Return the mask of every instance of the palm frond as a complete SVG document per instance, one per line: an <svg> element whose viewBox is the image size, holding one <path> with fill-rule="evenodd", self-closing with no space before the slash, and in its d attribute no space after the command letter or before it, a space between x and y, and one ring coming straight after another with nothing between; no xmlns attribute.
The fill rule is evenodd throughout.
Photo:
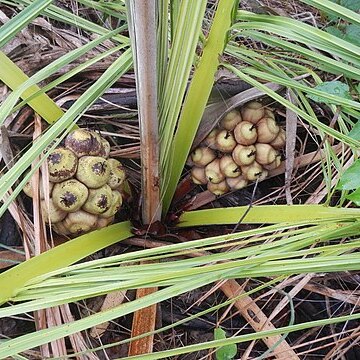
<svg viewBox="0 0 360 360"><path fill-rule="evenodd" d="M183 106L178 123L178 127L175 133L174 138L169 147L162 146L162 149L166 156L162 162L163 166L163 173L164 181L162 189L163 199L163 205L165 213L169 209L172 198L183 169L206 105L213 85L215 74L219 65L219 55L223 53L227 40L228 32L233 20L233 8L237 1L224 1L220 0L207 38L206 38L201 57L195 69Z"/></svg>

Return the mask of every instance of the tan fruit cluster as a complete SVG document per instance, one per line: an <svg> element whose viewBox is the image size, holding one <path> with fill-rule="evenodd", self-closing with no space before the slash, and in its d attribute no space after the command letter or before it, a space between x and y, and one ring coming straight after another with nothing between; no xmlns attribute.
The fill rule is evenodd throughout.
<svg viewBox="0 0 360 360"><path fill-rule="evenodd" d="M76 129L67 135L64 142L64 146L57 148L49 154L47 159L49 182L49 195L50 199L49 206L45 200L44 191L40 191L42 213L45 222L51 224L53 230L62 235L77 235L107 226L113 222L116 213L122 205L122 197L120 189L125 179L125 172L121 163L117 159L109 158L110 144L96 132L83 129ZM32 187L30 182L24 188L24 192L32 198Z"/></svg>
<svg viewBox="0 0 360 360"><path fill-rule="evenodd" d="M285 146L285 131L276 123L274 113L258 102L253 101L246 104L242 109L230 111L220 122L218 127L211 131L200 146L191 153L191 161L193 165L191 172L193 183L207 185L208 190L217 195L225 194L231 190L241 189L252 181L266 179L268 171L277 168L281 163L280 150Z"/></svg>

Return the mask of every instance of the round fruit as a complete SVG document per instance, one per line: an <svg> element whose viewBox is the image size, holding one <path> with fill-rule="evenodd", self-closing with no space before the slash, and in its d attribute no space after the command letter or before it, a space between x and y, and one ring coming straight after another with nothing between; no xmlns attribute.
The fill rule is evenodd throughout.
<svg viewBox="0 0 360 360"><path fill-rule="evenodd" d="M120 208L122 204L122 197L120 192L115 190L112 192L111 204L108 210L101 214L99 214L100 217L107 218L114 216L118 211Z"/></svg>
<svg viewBox="0 0 360 360"><path fill-rule="evenodd" d="M233 130L238 123L242 121L241 115L239 111L235 109L225 115L220 122L220 127L221 127L227 130Z"/></svg>
<svg viewBox="0 0 360 360"><path fill-rule="evenodd" d="M251 122L252 124L256 124L260 119L264 117L265 113L265 109L261 103L256 101L253 101L246 104L241 111L241 113L243 121Z"/></svg>
<svg viewBox="0 0 360 360"><path fill-rule="evenodd" d="M256 145L255 143L256 153L256 160L259 164L264 165L266 165L272 163L276 158L276 157L280 155L278 153L271 145L262 143L257 143Z"/></svg>
<svg viewBox="0 0 360 360"><path fill-rule="evenodd" d="M98 188L104 185L109 181L110 175L110 167L106 159L96 156L84 156L79 159L77 172L76 173L76 178L88 187L91 188Z"/></svg>
<svg viewBox="0 0 360 360"><path fill-rule="evenodd" d="M95 215L103 213L109 209L111 205L112 197L112 191L109 185L106 184L101 187L96 189L89 189L89 194L88 198L84 204L82 209L90 213Z"/></svg>
<svg viewBox="0 0 360 360"><path fill-rule="evenodd" d="M273 141L277 136L279 133L280 129L273 118L266 117L266 118L261 119L257 124L257 135L258 133L257 141L261 143L269 143Z"/></svg>
<svg viewBox="0 0 360 360"><path fill-rule="evenodd" d="M263 168L262 172L259 176L259 178L258 176L259 181L265 180L266 179L268 175L268 171L264 168Z"/></svg>
<svg viewBox="0 0 360 360"><path fill-rule="evenodd" d="M48 191L49 195L50 198L52 190L53 189L54 183L50 182L48 184L48 189L45 189L43 185L42 179L41 175L39 181L40 191L40 199L44 199L45 197L45 190ZM23 189L24 193L28 196L32 198L33 196L32 186L32 182L31 177L30 179L25 185Z"/></svg>
<svg viewBox="0 0 360 360"><path fill-rule="evenodd" d="M210 182L208 182L207 187L207 189L211 192L216 195L222 195L228 192L229 190L229 188L225 180L224 180L219 183L215 184Z"/></svg>
<svg viewBox="0 0 360 360"><path fill-rule="evenodd" d="M248 184L248 180L242 175L239 176L234 178L227 178L226 181L228 185L231 190L238 190L243 188L247 186Z"/></svg>
<svg viewBox="0 0 360 360"><path fill-rule="evenodd" d="M241 170L239 166L234 161L231 155L224 155L220 160L220 169L223 174L227 177L233 178L238 176L241 174Z"/></svg>
<svg viewBox="0 0 360 360"><path fill-rule="evenodd" d="M65 182L55 184L52 193L52 198L55 206L58 208L67 212L72 212L76 211L81 208L86 201L88 197L88 188L83 184L79 181L75 179L68 180L63 181Z"/></svg>
<svg viewBox="0 0 360 360"><path fill-rule="evenodd" d="M217 135L219 131L219 129L215 128L208 134L208 136L204 139L203 143L208 147L213 148L211 149L216 149L216 145L215 140Z"/></svg>
<svg viewBox="0 0 360 360"><path fill-rule="evenodd" d="M100 229L105 227L112 223L114 220L114 216L110 216L112 217L104 218L98 217L96 225L96 229Z"/></svg>
<svg viewBox="0 0 360 360"><path fill-rule="evenodd" d="M67 212L63 210L62 210L55 206L52 199L50 197L48 205L45 201L46 200L42 200L41 203L42 214L43 218L46 223L57 223L61 221L67 216Z"/></svg>
<svg viewBox="0 0 360 360"><path fill-rule="evenodd" d="M41 168L40 183L39 182L42 212L44 221L51 224L53 230L59 234L72 236L106 226L114 220L114 216L122 204L122 192L128 196L130 190L126 186L124 168L118 160L109 158L111 148L109 142L94 131L82 129L76 129L67 135L65 139L61 142L61 146L50 152L47 161L49 166ZM31 180L24 187L24 192L32 197Z"/></svg>
<svg viewBox="0 0 360 360"><path fill-rule="evenodd" d="M64 148L57 148L49 154L47 160L49 176L49 179L51 182L58 183L71 178L74 176L77 170L78 160L75 154L70 149Z"/></svg>
<svg viewBox="0 0 360 360"><path fill-rule="evenodd" d="M242 172L245 178L250 181L253 181L259 178L262 174L264 170L262 166L255 161L250 165L241 167Z"/></svg>
<svg viewBox="0 0 360 360"><path fill-rule="evenodd" d="M70 231L65 227L64 222L65 221L61 221L54 224L51 224L52 231L53 229L57 234L62 235L69 235L70 233Z"/></svg>
<svg viewBox="0 0 360 360"><path fill-rule="evenodd" d="M71 213L64 219L63 224L68 231L72 234L79 234L87 232L95 228L97 221L97 216L82 210L78 210L78 211Z"/></svg>
<svg viewBox="0 0 360 360"><path fill-rule="evenodd" d="M232 152L236 145L237 144L235 139L233 133L227 130L221 130L217 135L215 140L216 146L218 150L225 153Z"/></svg>
<svg viewBox="0 0 360 360"><path fill-rule="evenodd" d="M100 136L101 146L101 150L100 148L99 156L106 158L108 158L111 150L110 144L105 138L101 137Z"/></svg>
<svg viewBox="0 0 360 360"><path fill-rule="evenodd" d="M275 115L273 111L267 108L265 108L264 111L264 117L266 117L273 118L275 121Z"/></svg>
<svg viewBox="0 0 360 360"><path fill-rule="evenodd" d="M196 166L205 166L215 159L216 155L214 151L210 148L206 147L198 147L192 152L191 157L191 158L193 162Z"/></svg>
<svg viewBox="0 0 360 360"><path fill-rule="evenodd" d="M26 183L23 188L24 193L29 197L33 197L32 185L31 179L31 177L30 180L26 182Z"/></svg>
<svg viewBox="0 0 360 360"><path fill-rule="evenodd" d="M207 184L208 181L205 174L205 169L202 167L197 167L193 166L191 170L191 175L192 181L196 184L200 185L200 184L204 185Z"/></svg>
<svg viewBox="0 0 360 360"><path fill-rule="evenodd" d="M110 175L109 179L107 183L110 187L112 189L116 189L124 182L126 174L123 166L120 161L112 158L107 160L107 162L110 168Z"/></svg>
<svg viewBox="0 0 360 360"><path fill-rule="evenodd" d="M264 168L269 171L272 170L276 169L277 168L281 165L281 160L280 156L276 156L275 160L269 164L263 165Z"/></svg>
<svg viewBox="0 0 360 360"><path fill-rule="evenodd" d="M235 147L235 148L232 153L233 160L234 160L237 165L244 166L249 165L253 162L255 161L256 149L254 145L245 146L240 144Z"/></svg>
<svg viewBox="0 0 360 360"><path fill-rule="evenodd" d="M76 129L67 135L65 142L65 147L72 150L78 157L81 157L87 155L95 156L100 154L102 147L101 137L94 131L83 129Z"/></svg>
<svg viewBox="0 0 360 360"><path fill-rule="evenodd" d="M235 127L234 131L234 135L236 140L239 144L246 145L251 145L255 143L258 137L257 132L255 125L250 122L246 121L242 121Z"/></svg>
<svg viewBox="0 0 360 360"><path fill-rule="evenodd" d="M268 175L269 171L275 169L281 165L280 150L284 148L285 142L285 131L277 125L274 111L258 101L251 101L239 110L232 110L221 119L217 127L205 139L202 144L215 149L212 156L206 158L205 154L212 152L208 150L197 150L192 154L192 161L188 161L191 168L191 176L194 183L203 185L207 182L208 189L217 195L225 193L230 189L234 190L244 188L249 182L264 180ZM203 156L206 160L202 162Z"/></svg>
<svg viewBox="0 0 360 360"><path fill-rule="evenodd" d="M280 128L279 132L275 139L272 141L270 143L271 146L276 149L278 150L283 149L286 143L286 133L284 129Z"/></svg>
<svg viewBox="0 0 360 360"><path fill-rule="evenodd" d="M208 181L215 184L219 183L225 179L225 177L220 168L220 159L215 159L205 167L205 174Z"/></svg>

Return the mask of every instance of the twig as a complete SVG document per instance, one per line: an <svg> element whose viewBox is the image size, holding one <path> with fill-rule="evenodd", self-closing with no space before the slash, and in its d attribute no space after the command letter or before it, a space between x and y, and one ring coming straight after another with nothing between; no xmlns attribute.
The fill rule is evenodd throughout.
<svg viewBox="0 0 360 360"><path fill-rule="evenodd" d="M241 217L238 222L233 229L231 233L235 233L245 217L246 217L250 210L251 210L252 206L255 196L256 190L258 185L259 179L257 179L254 186L250 201L249 205L247 209Z"/></svg>

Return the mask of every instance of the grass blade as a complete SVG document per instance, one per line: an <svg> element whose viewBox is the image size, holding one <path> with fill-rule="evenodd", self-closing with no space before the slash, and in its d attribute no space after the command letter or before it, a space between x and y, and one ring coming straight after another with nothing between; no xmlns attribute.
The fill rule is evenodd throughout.
<svg viewBox="0 0 360 360"><path fill-rule="evenodd" d="M345 7L340 5L337 3L333 1L323 0L299 0L302 2L306 4L314 7L318 9L338 16L345 20L349 21L351 23L355 24L360 25L360 15L355 12L350 10Z"/></svg>
<svg viewBox="0 0 360 360"><path fill-rule="evenodd" d="M248 206L229 208L222 208L193 211L183 213L180 217L178 226L181 227L220 224L235 224L246 214L242 222L247 223L259 224L266 223L281 223L305 221L309 224L318 220L335 219L356 219L360 217L360 209L342 208L335 208L318 205L261 205L261 206L252 206L247 214L245 213L249 210Z"/></svg>
<svg viewBox="0 0 360 360"><path fill-rule="evenodd" d="M0 78L7 86L13 90L20 87L24 83L28 81L29 77L14 63L2 52L0 50L0 61L1 65L0 70ZM64 113L48 95L42 93L27 102L34 110L37 113L50 124L58 120ZM27 98L41 91L41 89L36 85L31 85L20 95L23 99Z"/></svg>
<svg viewBox="0 0 360 360"><path fill-rule="evenodd" d="M103 312L92 315L74 322L31 333L8 341L4 344L0 344L0 358L5 358L19 353L23 351L75 333L86 329L101 323L103 323L133 312L137 310L160 302L164 300L207 284L213 280L211 276L205 276L188 281L185 288L183 284L174 285L142 298L121 305Z"/></svg>
<svg viewBox="0 0 360 360"><path fill-rule="evenodd" d="M17 15L6 23L0 28L0 47L2 47L9 41L13 38L25 27L45 9L52 3L52 0L36 0L28 6Z"/></svg>
<svg viewBox="0 0 360 360"><path fill-rule="evenodd" d="M121 30L117 29L110 32L103 36L98 37L97 39L93 40L77 49L73 50L69 53L57 59L47 66L43 68L34 75L25 81L20 83L20 76L17 77L13 76L21 73L15 68L16 66L14 63L11 67L12 72L6 73L5 71L10 69L4 69L0 68L0 79L5 78L12 85L13 92L9 95L0 108L0 125L4 122L6 117L11 113L12 109L20 97L28 97L28 95L33 95L33 93L29 94L27 93L29 88L30 87L45 79L56 71L85 54L94 47L102 43L102 42ZM9 68L11 60L8 59L7 63ZM41 105L46 108L46 103ZM19 84L17 87L13 87L15 84Z"/></svg>
<svg viewBox="0 0 360 360"><path fill-rule="evenodd" d="M360 65L358 54L360 50L360 47L340 38L330 34L324 31L296 20L278 16L260 15L249 13L245 11L239 11L238 14L238 22L234 25L234 29L249 29L253 30L254 29L272 33L287 38L287 39L300 42L307 46L311 45L320 50L336 55L342 59L343 61L352 63L358 66Z"/></svg>
<svg viewBox="0 0 360 360"><path fill-rule="evenodd" d="M163 208L165 214L169 208L172 198L179 180L201 119L211 91L213 86L214 76L219 64L219 57L223 52L227 41L228 31L232 23L233 17L233 7L237 1L220 0L214 18L209 34L205 42L202 56L196 68L187 94L184 102L183 107L178 123L178 127L173 141L169 150L166 154L163 173L164 181L162 188L163 198Z"/></svg>
<svg viewBox="0 0 360 360"><path fill-rule="evenodd" d="M199 1L182 1L180 5L177 1L171 3L171 28L175 27L170 55L165 74L163 83L159 84L159 119L160 125L159 130L161 141L160 163L163 171L163 179L166 175L165 171L165 162L170 150L172 141L187 85L196 52L195 51L201 31L202 20L206 6L206 1L203 0ZM168 35L164 32L162 36L161 43L168 42Z"/></svg>
<svg viewBox="0 0 360 360"><path fill-rule="evenodd" d="M4 303L16 295L17 291L25 285L29 281L35 277L43 274L69 265L74 263L99 250L131 236L130 226L130 222L123 222L118 224L112 225L103 229L86 234L62 244L24 262L8 270L0 275L0 286L2 290L0 297L0 303Z"/></svg>
<svg viewBox="0 0 360 360"><path fill-rule="evenodd" d="M53 4L43 10L42 14L47 16L52 19L85 30L99 35L103 35L107 34L110 30L73 13L57 6ZM112 37L112 39L122 44L129 45L129 39L125 36L117 34ZM16 2L12 2L13 6L19 6L20 5L24 6L29 5L33 2L30 0L17 0ZM7 2L11 3L10 1Z"/></svg>

